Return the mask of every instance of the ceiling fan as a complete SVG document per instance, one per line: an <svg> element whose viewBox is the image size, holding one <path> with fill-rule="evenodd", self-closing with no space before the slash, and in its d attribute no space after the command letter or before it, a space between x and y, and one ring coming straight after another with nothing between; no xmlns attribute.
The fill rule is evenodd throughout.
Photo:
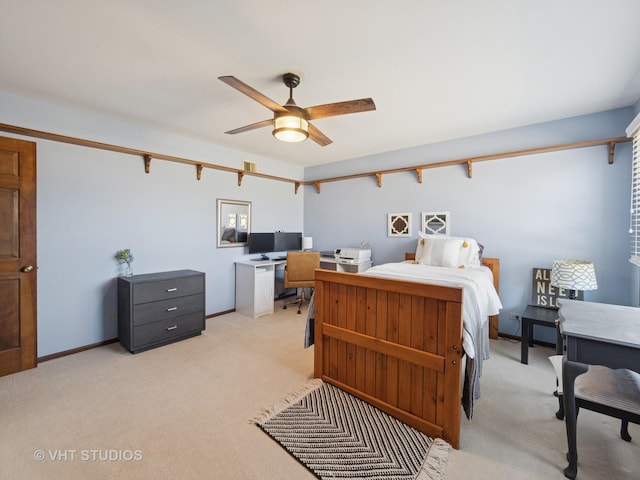
<svg viewBox="0 0 640 480"><path fill-rule="evenodd" d="M289 100L282 106L233 76L224 76L218 77L221 81L243 93L275 113L272 119L268 119L225 132L229 134L236 134L272 125L274 129L272 133L277 139L288 142L294 142L303 141L308 137L321 146L330 145L332 141L308 121L339 115L368 111L376 109L373 99L367 98L321 105L305 108L298 107L293 99L292 90L300 84L300 77L292 73L285 73L282 78L283 82L289 89Z"/></svg>

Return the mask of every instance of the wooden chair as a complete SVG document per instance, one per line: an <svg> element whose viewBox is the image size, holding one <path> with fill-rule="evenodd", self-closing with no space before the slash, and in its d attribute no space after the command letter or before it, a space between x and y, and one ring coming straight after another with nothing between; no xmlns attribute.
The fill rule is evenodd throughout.
<svg viewBox="0 0 640 480"><path fill-rule="evenodd" d="M305 251L301 252L293 251L287 252L287 264L284 271L284 287L288 289L291 288L301 289L301 296L294 301L286 304L282 307L286 309L288 305L298 304L298 309L297 313L301 314L302 305L308 300L305 297L305 288L313 288L315 284L315 270L319 268L320 264L320 253L316 251Z"/></svg>
<svg viewBox="0 0 640 480"><path fill-rule="evenodd" d="M595 365L589 367L588 371L578 376L575 381L576 416L580 407L620 419L621 423L620 435L622 439L628 442L632 439L628 431L628 422L640 424L640 374L624 369L615 370L601 366ZM559 405L559 410L555 413L558 419L563 420L565 411L563 401L562 378L562 354L549 357L557 377Z"/></svg>

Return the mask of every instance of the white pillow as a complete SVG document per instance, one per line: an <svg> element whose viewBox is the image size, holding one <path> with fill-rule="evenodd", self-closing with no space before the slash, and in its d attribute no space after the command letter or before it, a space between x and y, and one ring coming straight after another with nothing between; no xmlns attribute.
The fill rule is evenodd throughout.
<svg viewBox="0 0 640 480"><path fill-rule="evenodd" d="M419 239L419 257L417 251L416 261L423 264L432 266L455 267L460 267L460 254L462 247L463 239L439 238Z"/></svg>
<svg viewBox="0 0 640 480"><path fill-rule="evenodd" d="M428 264L421 260L426 252L426 248L429 243L428 241L433 239L442 240L460 240L459 256L456 261L446 263L454 263L454 265L440 265L443 266L455 266L461 268L468 266L472 266L477 267L481 266L480 255L480 248L478 243L475 239L467 237L457 237L445 235L440 235L426 234L418 232L419 236L418 245L416 251L416 262Z"/></svg>

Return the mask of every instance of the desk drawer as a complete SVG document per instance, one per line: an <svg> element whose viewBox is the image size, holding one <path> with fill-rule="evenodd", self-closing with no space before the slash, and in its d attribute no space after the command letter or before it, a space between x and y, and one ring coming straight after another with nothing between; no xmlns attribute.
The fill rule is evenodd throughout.
<svg viewBox="0 0 640 480"><path fill-rule="evenodd" d="M166 341L183 336L201 332L204 328L204 314L201 312L163 320L134 327L133 330L133 350L152 344Z"/></svg>
<svg viewBox="0 0 640 480"><path fill-rule="evenodd" d="M133 285L133 305L197 294L204 293L204 277L200 275L198 276L184 277L145 283L138 283Z"/></svg>
<svg viewBox="0 0 640 480"><path fill-rule="evenodd" d="M202 313L204 310L204 294L193 295L146 303L138 304L133 307L133 325L135 326L161 320L198 312Z"/></svg>

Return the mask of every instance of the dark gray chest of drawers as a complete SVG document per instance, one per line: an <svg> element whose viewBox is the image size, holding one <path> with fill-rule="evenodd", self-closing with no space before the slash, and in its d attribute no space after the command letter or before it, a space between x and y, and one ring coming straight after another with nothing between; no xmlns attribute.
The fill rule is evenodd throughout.
<svg viewBox="0 0 640 480"><path fill-rule="evenodd" d="M136 353L198 335L205 329L205 274L194 270L181 270L177 271L138 275L127 277L118 277L118 332L120 343L132 353Z"/></svg>

